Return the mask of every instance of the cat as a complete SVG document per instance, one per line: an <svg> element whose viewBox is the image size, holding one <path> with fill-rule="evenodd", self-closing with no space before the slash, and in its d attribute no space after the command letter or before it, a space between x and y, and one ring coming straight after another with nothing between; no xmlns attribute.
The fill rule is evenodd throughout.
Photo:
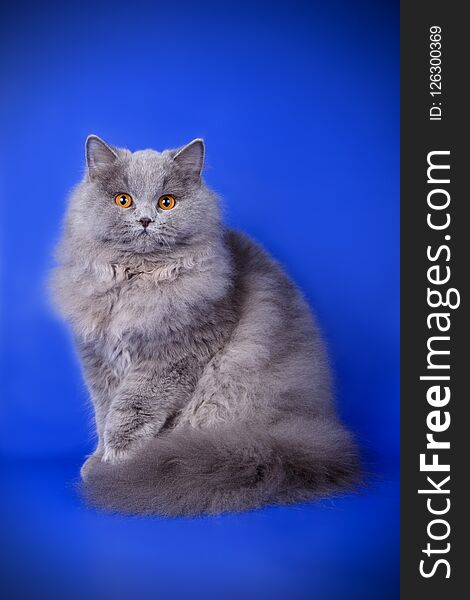
<svg viewBox="0 0 470 600"><path fill-rule="evenodd" d="M57 307L70 324L94 408L98 444L80 471L85 498L100 508L134 514L183 515L211 514L252 509L264 505L305 501L350 487L358 478L358 462L355 442L335 415L330 370L320 332L303 296L278 264L254 240L222 225L218 199L202 179L205 145L199 138L176 150L132 152L111 146L93 134L86 139L86 173L72 193L51 285Z"/></svg>

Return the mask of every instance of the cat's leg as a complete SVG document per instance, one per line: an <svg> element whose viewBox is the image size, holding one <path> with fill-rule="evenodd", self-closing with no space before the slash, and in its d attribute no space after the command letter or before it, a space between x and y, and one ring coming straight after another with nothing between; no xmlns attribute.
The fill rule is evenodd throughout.
<svg viewBox="0 0 470 600"><path fill-rule="evenodd" d="M99 452L97 448L92 454L88 456L80 469L80 476L82 480L86 481L88 473L92 469L93 465L101 461L102 459L102 452Z"/></svg>
<svg viewBox="0 0 470 600"><path fill-rule="evenodd" d="M106 365L97 349L93 343L78 343L78 347L80 352L85 380L89 391L94 411L94 415L97 438L97 446L93 453L87 458L80 471L82 478L85 478L87 472L92 464L96 460L101 460L104 450L104 431L106 419L110 404L112 394L119 384L119 380L113 370Z"/></svg>
<svg viewBox="0 0 470 600"><path fill-rule="evenodd" d="M89 455L87 457L80 470L80 475L83 480L86 480L87 474L95 462L102 460L104 449L104 433L105 421L109 406L109 398L104 399L92 393L92 397L97 436L97 445L94 451Z"/></svg>
<svg viewBox="0 0 470 600"><path fill-rule="evenodd" d="M142 363L128 374L116 392L106 417L103 460L107 462L119 462L127 459L150 438L156 436L165 424L178 413L191 397L201 369L196 361L188 360L179 362L163 372L156 369L154 364Z"/></svg>
<svg viewBox="0 0 470 600"><path fill-rule="evenodd" d="M231 421L248 421L258 418L260 408L258 400L268 394L269 382L260 382L261 370L250 368L240 360L228 348L224 348L215 355L205 367L198 381L193 395L190 401L183 409L178 420L178 426L189 425L196 428L205 428Z"/></svg>

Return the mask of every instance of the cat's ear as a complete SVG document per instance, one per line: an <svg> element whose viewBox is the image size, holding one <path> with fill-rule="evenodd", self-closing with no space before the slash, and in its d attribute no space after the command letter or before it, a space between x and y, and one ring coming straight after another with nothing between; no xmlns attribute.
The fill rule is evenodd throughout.
<svg viewBox="0 0 470 600"><path fill-rule="evenodd" d="M116 152L102 140L102 139L95 135L89 135L86 140L85 149L86 147L86 160L89 177L93 180L101 170L111 166L117 158Z"/></svg>
<svg viewBox="0 0 470 600"><path fill-rule="evenodd" d="M173 159L179 166L194 177L200 177L204 161L205 149L203 138L197 138L177 151Z"/></svg>

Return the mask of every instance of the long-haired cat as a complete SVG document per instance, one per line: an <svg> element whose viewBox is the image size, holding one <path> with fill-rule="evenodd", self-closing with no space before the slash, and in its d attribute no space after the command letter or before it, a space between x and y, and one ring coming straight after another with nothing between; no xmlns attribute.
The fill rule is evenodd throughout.
<svg viewBox="0 0 470 600"><path fill-rule="evenodd" d="M200 138L177 150L132 152L112 147L93 134L86 139L86 175L72 195L52 283L57 304L71 325L94 408L98 442L96 450L83 465L81 473L87 498L101 507L139 514L187 515L248 509L267 504L303 501L347 487L356 479L357 467L356 451L350 435L335 417L327 357L317 328L304 298L277 263L251 238L222 226L217 196L203 182L204 143Z"/></svg>

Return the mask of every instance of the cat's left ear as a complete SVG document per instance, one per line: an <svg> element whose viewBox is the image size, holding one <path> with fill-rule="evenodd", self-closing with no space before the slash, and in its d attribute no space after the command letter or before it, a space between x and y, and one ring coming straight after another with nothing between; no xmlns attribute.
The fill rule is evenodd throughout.
<svg viewBox="0 0 470 600"><path fill-rule="evenodd" d="M177 151L173 159L179 166L194 177L200 177L204 162L205 148L203 139L197 138Z"/></svg>
<svg viewBox="0 0 470 600"><path fill-rule="evenodd" d="M86 142L86 162L90 179L94 180L101 170L111 166L117 158L117 155L115 151L99 137L95 135L88 135Z"/></svg>

